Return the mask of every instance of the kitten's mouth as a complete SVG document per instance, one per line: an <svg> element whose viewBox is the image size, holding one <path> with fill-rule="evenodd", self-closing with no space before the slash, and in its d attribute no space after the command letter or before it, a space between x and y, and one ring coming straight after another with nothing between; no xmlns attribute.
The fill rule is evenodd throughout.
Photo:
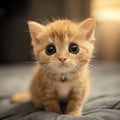
<svg viewBox="0 0 120 120"><path fill-rule="evenodd" d="M51 72L56 74L60 74L65 73L63 74L68 74L72 72L74 72L74 66L70 64L64 63L63 64L61 63L57 64L59 63L55 64L53 66L53 63L51 67L50 65Z"/></svg>
<svg viewBox="0 0 120 120"><path fill-rule="evenodd" d="M56 66L57 69L55 71L61 74L62 73L66 73L64 74L68 73L67 74L73 71L73 70L72 66L71 66L67 64L60 64Z"/></svg>
<svg viewBox="0 0 120 120"><path fill-rule="evenodd" d="M70 68L70 66L66 64L59 64L58 67L59 70L64 71L68 71Z"/></svg>
<svg viewBox="0 0 120 120"><path fill-rule="evenodd" d="M61 64L57 67L66 67L67 69L68 65L64 64Z"/></svg>

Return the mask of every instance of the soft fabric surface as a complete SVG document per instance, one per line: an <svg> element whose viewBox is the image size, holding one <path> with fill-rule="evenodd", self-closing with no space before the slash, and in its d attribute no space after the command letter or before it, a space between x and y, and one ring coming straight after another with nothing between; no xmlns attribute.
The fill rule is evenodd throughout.
<svg viewBox="0 0 120 120"><path fill-rule="evenodd" d="M33 105L31 102L27 102L16 105L9 102L9 96L12 94L8 91L11 91L6 87L7 88L0 87L0 107L1 114L0 112L0 119L9 120L120 120L120 74L120 65L118 64L110 65L103 63L101 64L95 64L96 68L94 68L92 74L92 78L91 83L92 81L92 87L90 96L88 100L85 104L83 109L83 113L82 117L78 116L77 117L68 115L61 115L54 113L46 112L42 110L39 110L33 107ZM20 89L14 89L16 90L11 92L14 92L20 90L23 88L22 90L26 88L22 87L24 86L23 82L25 81L21 81L21 84L14 81L13 83L9 75L9 81L2 81L2 87L5 83L3 82L9 82L10 85L9 88L16 85L17 86L21 86L20 88ZM26 69L24 71L24 67L23 65L24 74L23 72L24 79L28 77L25 77L30 74L31 70L29 70L33 67L25 66ZM16 75L16 80L17 82L17 77L20 79L19 77L23 75L19 69L19 74L14 74L15 77ZM15 71L14 69L21 67L19 66L18 66L14 68L11 68ZM9 71L8 67L7 70ZM26 86L28 83L25 84ZM24 75L25 73L26 75L26 76ZM0 79L1 81L1 77ZM1 83L0 85L1 87Z"/></svg>

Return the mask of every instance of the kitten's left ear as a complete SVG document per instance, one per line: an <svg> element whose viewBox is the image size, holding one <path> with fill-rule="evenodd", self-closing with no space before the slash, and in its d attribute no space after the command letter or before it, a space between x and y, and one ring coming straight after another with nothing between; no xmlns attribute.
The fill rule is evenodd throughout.
<svg viewBox="0 0 120 120"><path fill-rule="evenodd" d="M33 46L39 43L40 42L39 38L39 34L43 31L45 26L36 22L32 21L28 21L28 25L30 33L32 40L32 44Z"/></svg>
<svg viewBox="0 0 120 120"><path fill-rule="evenodd" d="M82 30L84 34L85 39L91 42L93 42L95 40L94 33L95 26L95 22L93 18L89 18L85 20L81 23L80 24L79 28L81 29L79 30Z"/></svg>

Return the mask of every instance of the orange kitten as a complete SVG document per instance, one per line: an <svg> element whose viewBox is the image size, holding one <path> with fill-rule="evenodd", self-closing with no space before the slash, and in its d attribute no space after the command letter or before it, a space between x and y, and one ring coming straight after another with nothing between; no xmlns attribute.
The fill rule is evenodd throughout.
<svg viewBox="0 0 120 120"><path fill-rule="evenodd" d="M82 107L87 95L89 87L89 69L88 65L92 56L93 51L94 47L94 19L90 18L80 23L67 20L57 20L53 22L46 25L43 25L36 22L30 21L28 23L31 36L34 53L38 62L35 72L33 76L30 88L30 92L32 100L35 106L38 108L45 107L43 108L47 111L54 112L62 114L62 113L66 114L75 115L81 115L81 113ZM64 111L62 111L60 105L60 101L64 102L67 101L66 109L65 107Z"/></svg>

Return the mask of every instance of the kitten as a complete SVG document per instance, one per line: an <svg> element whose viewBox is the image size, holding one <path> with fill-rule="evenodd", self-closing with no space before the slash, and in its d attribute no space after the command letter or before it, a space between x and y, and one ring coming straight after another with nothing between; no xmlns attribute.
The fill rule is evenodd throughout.
<svg viewBox="0 0 120 120"><path fill-rule="evenodd" d="M94 47L94 29L95 25L94 24L94 20L91 18L89 18L80 23L67 20L57 20L46 25L43 25L36 22L30 21L28 22L30 33L32 40L32 44L35 56L38 62L36 66L35 72L33 76L30 88L30 92L32 100L35 106L38 108L45 107L43 108L47 111L54 112L62 114L62 113L72 115L81 115L82 107L86 98L87 94L89 90L89 68L88 66L91 59ZM66 107L64 111L62 111L59 104L61 100L64 101L62 102L67 101L67 103Z"/></svg>

